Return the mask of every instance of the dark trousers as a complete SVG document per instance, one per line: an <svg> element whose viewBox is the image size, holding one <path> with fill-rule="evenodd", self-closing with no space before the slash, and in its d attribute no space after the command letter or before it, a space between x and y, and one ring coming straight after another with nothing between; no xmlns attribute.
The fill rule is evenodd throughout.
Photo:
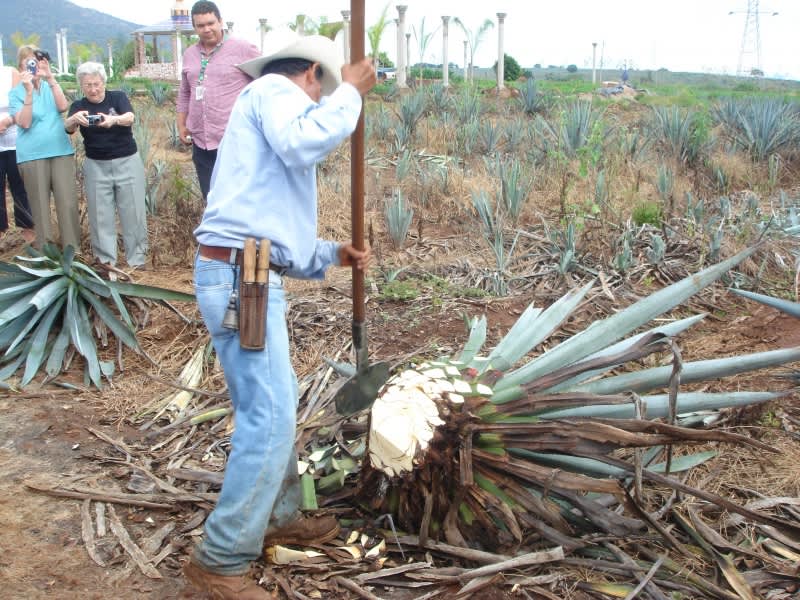
<svg viewBox="0 0 800 600"><path fill-rule="evenodd" d="M13 198L14 216L16 227L23 229L33 229L33 222L27 196L22 179L17 166L15 150L0 151L0 232L6 231L9 225L5 199L5 183L8 178L9 187Z"/></svg>
<svg viewBox="0 0 800 600"><path fill-rule="evenodd" d="M207 199L210 187L211 178L217 155L217 149L209 150L203 149L194 144L192 145L192 158L196 171L203 199Z"/></svg>

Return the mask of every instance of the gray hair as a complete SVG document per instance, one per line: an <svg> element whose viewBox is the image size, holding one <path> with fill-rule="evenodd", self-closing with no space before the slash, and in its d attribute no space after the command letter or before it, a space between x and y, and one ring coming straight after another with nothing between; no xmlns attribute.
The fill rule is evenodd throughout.
<svg viewBox="0 0 800 600"><path fill-rule="evenodd" d="M107 79L106 72L103 64L96 62L84 62L76 69L76 77L80 83L85 76L100 76L104 84Z"/></svg>

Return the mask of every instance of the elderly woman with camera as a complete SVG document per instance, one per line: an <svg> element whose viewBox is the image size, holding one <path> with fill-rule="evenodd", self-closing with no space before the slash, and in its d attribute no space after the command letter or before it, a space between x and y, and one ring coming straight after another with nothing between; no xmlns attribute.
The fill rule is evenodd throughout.
<svg viewBox="0 0 800 600"><path fill-rule="evenodd" d="M54 198L60 238L62 246L72 245L76 251L80 251L80 229L74 167L74 150L64 129L61 113L68 109L68 101L50 69L49 54L31 45L22 45L17 54L21 82L9 92L9 113L17 126L16 155L18 168L23 179L33 219L36 236L35 245L40 248L44 242L52 239L50 201L51 191Z"/></svg>
<svg viewBox="0 0 800 600"><path fill-rule="evenodd" d="M86 61L77 68L76 75L84 97L73 102L64 125L66 132L72 134L79 128L83 138L86 157L83 167L92 249L95 258L103 264L115 266L117 257L116 214L118 211L128 266L132 268L144 268L147 249L147 231L145 197L145 173L131 129L135 119L130 101L123 91L106 90L106 73L103 64Z"/></svg>

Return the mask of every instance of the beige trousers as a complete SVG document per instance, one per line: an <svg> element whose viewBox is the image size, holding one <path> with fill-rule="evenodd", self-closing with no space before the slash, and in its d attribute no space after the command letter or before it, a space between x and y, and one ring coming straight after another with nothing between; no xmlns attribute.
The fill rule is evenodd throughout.
<svg viewBox="0 0 800 600"><path fill-rule="evenodd" d="M51 220L50 197L51 191L54 198L61 246L72 245L76 252L80 252L80 230L74 156L70 155L61 156L23 162L18 165L28 197L36 235L35 246L40 249L46 241L55 241Z"/></svg>

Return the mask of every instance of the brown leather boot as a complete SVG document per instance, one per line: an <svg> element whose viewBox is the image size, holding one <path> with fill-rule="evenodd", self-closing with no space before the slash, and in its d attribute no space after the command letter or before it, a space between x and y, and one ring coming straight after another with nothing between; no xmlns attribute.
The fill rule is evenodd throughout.
<svg viewBox="0 0 800 600"><path fill-rule="evenodd" d="M338 535L340 528L337 520L331 516L320 516L314 517L302 516L287 525L271 531L267 531L264 541L264 546L268 547L276 545L307 545L320 544L330 541Z"/></svg>
<svg viewBox="0 0 800 600"><path fill-rule="evenodd" d="M273 596L246 575L226 576L215 574L207 571L191 560L183 566L183 574L187 581L197 590L206 594L213 600L273 600Z"/></svg>

